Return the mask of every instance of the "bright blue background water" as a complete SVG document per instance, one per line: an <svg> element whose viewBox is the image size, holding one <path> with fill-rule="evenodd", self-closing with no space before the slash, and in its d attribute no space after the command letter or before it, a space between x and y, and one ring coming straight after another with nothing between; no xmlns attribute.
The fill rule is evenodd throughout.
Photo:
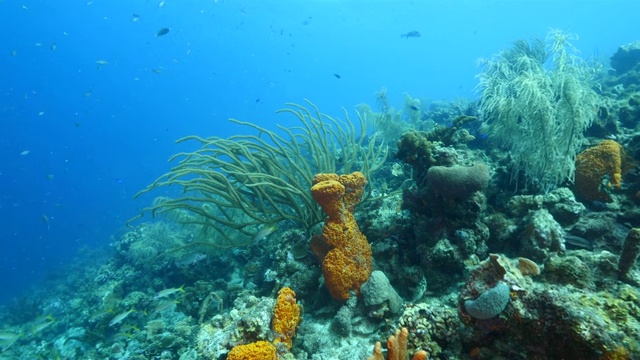
<svg viewBox="0 0 640 360"><path fill-rule="evenodd" d="M152 201L153 196L133 201L132 196L170 167L166 160L172 153L188 149L174 144L175 139L190 134L226 136L245 130L229 125L226 118L233 117L266 125L277 123L287 124L289 119L272 114L286 102L299 102L308 97L329 114L339 115L341 105L350 109L362 102L375 103L374 93L385 85L393 103L400 105L404 91L416 97L438 99L473 96L477 58L493 55L516 39L545 34L551 26L581 35L575 44L586 56L596 52L608 58L619 46L640 38L637 25L638 1L400 1L291 1L165 0L162 7L159 0L51 0L0 2L0 303L21 293L44 276L48 270L70 262L79 248L105 246L123 231L124 222ZM417 29L423 37L406 39L399 34ZM165 36L157 37L155 32L166 26L172 30Z"/></svg>

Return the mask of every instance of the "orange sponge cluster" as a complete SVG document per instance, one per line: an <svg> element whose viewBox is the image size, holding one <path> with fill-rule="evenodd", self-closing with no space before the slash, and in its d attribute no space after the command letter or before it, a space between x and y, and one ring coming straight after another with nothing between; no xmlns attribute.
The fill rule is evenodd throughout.
<svg viewBox="0 0 640 360"><path fill-rule="evenodd" d="M622 177L624 153L622 146L618 143L612 140L605 140L597 145L587 149L578 155L576 161L575 191L579 198L588 201L599 201L610 202L611 198L607 191L609 189L619 189L621 185Z"/></svg>
<svg viewBox="0 0 640 360"><path fill-rule="evenodd" d="M258 359L263 360L276 360L276 349L274 345L267 341L258 341L253 343L242 345L235 346L227 355L227 360L254 360Z"/></svg>
<svg viewBox="0 0 640 360"><path fill-rule="evenodd" d="M315 176L311 190L312 196L328 216L323 228L322 236L315 236L312 240L311 245L312 249L321 262L326 285L330 293L335 299L344 300L349 299L349 292L352 290L359 294L359 289L362 284L367 281L372 271L372 257L371 248L365 236L361 233L353 215L353 211L362 197L367 182L365 176L358 171L348 175L326 174L319 174Z"/></svg>
<svg viewBox="0 0 640 360"><path fill-rule="evenodd" d="M297 304L295 292L286 286L279 291L274 310L274 314L272 322L272 328L277 335L274 344L283 343L290 349L292 344L292 339L295 334L296 328L300 321L300 306Z"/></svg>

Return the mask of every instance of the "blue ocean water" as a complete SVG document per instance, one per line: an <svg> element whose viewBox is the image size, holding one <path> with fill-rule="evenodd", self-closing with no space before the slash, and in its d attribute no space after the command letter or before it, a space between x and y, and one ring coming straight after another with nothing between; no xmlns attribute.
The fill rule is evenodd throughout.
<svg viewBox="0 0 640 360"><path fill-rule="evenodd" d="M83 247L106 247L124 228L126 221L150 203L150 197L133 200L133 195L171 167L166 161L171 154L189 149L188 145L176 145L173 140L189 134L225 137L245 130L226 122L230 116L262 125L287 124L291 119L273 114L287 102L301 102L307 97L329 114L340 115L342 106L350 109L362 102L375 103L374 92L385 86L393 104L401 104L403 93L433 100L475 96L476 59L496 53L517 39L546 34L549 28L559 28L581 36L574 44L587 56L609 57L619 46L639 38L633 30L640 5L632 1L267 1L183 0L126 1L88 0L24 1L0 0L0 282L0 304L35 286L48 272L68 264ZM399 35L419 30L421 37L403 38ZM168 34L157 36L166 27Z"/></svg>

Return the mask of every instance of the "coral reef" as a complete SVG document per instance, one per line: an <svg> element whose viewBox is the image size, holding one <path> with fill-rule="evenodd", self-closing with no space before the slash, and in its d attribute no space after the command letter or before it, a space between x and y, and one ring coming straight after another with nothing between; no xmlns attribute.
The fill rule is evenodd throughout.
<svg viewBox="0 0 640 360"><path fill-rule="evenodd" d="M381 128L372 134L311 108L292 105L287 112L302 122L303 129L282 129L282 134L241 122L262 134L223 139L198 139L205 147L185 156L189 159L153 188L177 183L187 188L212 175L217 185L230 181L234 187L224 191L217 187L212 197L158 198L150 210L161 217L114 236L108 253L85 249L68 269L61 269L28 294L0 308L0 359L119 359L128 360L269 359L306 360L351 359L427 359L441 360L538 359L640 359L640 270L637 258L640 252L640 75L636 60L618 54L614 73L600 74L596 105L581 61L563 71L539 65L540 55L553 54L577 61L564 48L549 49L536 41L518 43L486 68L510 59L503 75L519 74L518 79L483 79L483 86L508 80L506 104L484 93L480 102L430 102L406 96L404 111L395 112L383 92L378 94L382 113L360 112L359 121L370 115ZM516 151L493 140L511 124L532 132L549 119L573 120L573 135L540 147L541 133L515 133ZM398 142L397 159L390 159L378 136ZM316 171L360 168L369 172L340 175ZM575 184L571 185L570 166L574 150L577 155ZM562 33L552 33L552 45L567 46ZM517 88L526 99L550 102L541 104L510 97ZM207 203L225 199L238 196L220 208ZM217 165L198 163L195 159L210 160L212 151ZM226 180L216 177L214 168L226 173ZM542 164L553 172L541 177ZM377 179L366 178L376 168ZM511 106L529 109L524 114ZM569 129L554 129L567 136ZM567 93L553 93L563 86Z"/></svg>

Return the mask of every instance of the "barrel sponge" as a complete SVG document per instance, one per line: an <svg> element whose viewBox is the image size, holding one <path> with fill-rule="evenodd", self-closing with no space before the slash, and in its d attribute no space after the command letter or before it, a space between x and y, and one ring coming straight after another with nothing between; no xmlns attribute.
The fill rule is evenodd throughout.
<svg viewBox="0 0 640 360"><path fill-rule="evenodd" d="M428 169L427 174L427 180L432 191L443 198L450 199L463 199L467 198L475 192L482 190L486 187L490 179L489 169L482 163L478 163L471 167L458 165L449 167L443 166L433 166Z"/></svg>
<svg viewBox="0 0 640 360"><path fill-rule="evenodd" d="M611 202L611 198L606 190L613 189L620 189L624 164L623 163L626 157L622 146L613 140L605 140L600 143L587 149L578 155L576 159L575 182L574 189L579 198L588 201L596 201Z"/></svg>
<svg viewBox="0 0 640 360"><path fill-rule="evenodd" d="M482 320L493 318L500 314L506 307L510 298L510 293L509 286L503 282L499 282L496 286L484 292L477 298L473 300L466 300L464 304L465 311L474 318Z"/></svg>

